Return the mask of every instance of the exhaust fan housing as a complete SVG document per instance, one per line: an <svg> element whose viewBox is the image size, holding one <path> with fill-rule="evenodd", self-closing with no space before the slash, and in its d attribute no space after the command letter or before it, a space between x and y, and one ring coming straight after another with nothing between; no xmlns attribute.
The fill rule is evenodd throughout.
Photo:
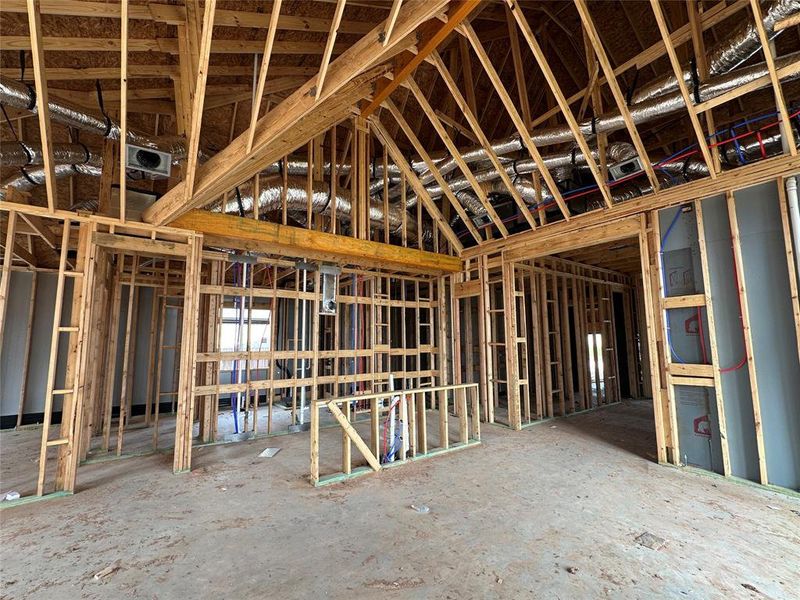
<svg viewBox="0 0 800 600"><path fill-rule="evenodd" d="M165 177L169 177L171 169L172 158L171 154L153 149L127 144L126 147L126 168L143 171L151 174Z"/></svg>

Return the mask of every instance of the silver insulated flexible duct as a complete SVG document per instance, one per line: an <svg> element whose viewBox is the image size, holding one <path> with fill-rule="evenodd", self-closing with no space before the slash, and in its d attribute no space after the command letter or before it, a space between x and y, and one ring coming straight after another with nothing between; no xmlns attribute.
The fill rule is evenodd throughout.
<svg viewBox="0 0 800 600"><path fill-rule="evenodd" d="M335 198L331 198L331 189L328 182L312 181L311 212L318 215L332 216L334 201L337 218L349 223L352 207L348 190L338 189ZM283 181L281 177L261 173L259 180L259 189L258 204L259 215L282 211ZM253 215L253 188L252 179L240 186L223 202L213 207L211 211L242 216ZM307 178L293 176L287 178L286 195L287 211L300 220L305 220L308 208ZM387 218L390 235L400 235L403 226L405 209L401 204L394 203L389 205ZM383 200L371 198L369 214L371 223L374 228L382 230L384 226ZM406 224L408 239L414 241L418 238L416 224L406 215ZM432 239L432 231L427 227L423 232L423 241L427 242Z"/></svg>
<svg viewBox="0 0 800 600"><path fill-rule="evenodd" d="M118 140L121 132L118 124L114 119L93 115L55 96L51 96L48 103L52 120L63 125L106 138ZM26 84L0 75L0 104L31 112L37 114L37 97L34 89ZM127 143L154 149L172 154L174 160L186 159L188 149L185 138L181 136L148 136L129 129L127 133Z"/></svg>
<svg viewBox="0 0 800 600"><path fill-rule="evenodd" d="M707 60L710 76L726 73L738 67L762 49L760 39L751 12L746 8L743 12L748 15L726 38L718 43L707 52ZM774 0L770 2L762 2L761 9L764 27L768 37L772 39L782 32L774 32L775 23L800 12L800 0ZM631 103L635 104L678 89L677 80L674 75L668 75L642 86L631 96ZM692 85L693 77L691 68L684 64L683 73L684 80L688 85Z"/></svg>

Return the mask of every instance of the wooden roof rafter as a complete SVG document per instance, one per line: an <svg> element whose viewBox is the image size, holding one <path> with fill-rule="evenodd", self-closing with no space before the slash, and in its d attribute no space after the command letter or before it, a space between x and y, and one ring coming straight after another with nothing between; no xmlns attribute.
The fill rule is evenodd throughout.
<svg viewBox="0 0 800 600"><path fill-rule="evenodd" d="M520 114L516 109L513 102L473 28L469 25L462 25L460 31L466 36L470 43L492 84L500 97L502 103L514 124L522 142L539 169L540 173L565 219L569 220L570 214L556 183L531 137Z"/></svg>
<svg viewBox="0 0 800 600"><path fill-rule="evenodd" d="M699 117L683 77L683 70L670 37L670 33L659 0L650 0L651 6L657 22L671 64L693 128L699 149L709 169L712 179L717 177L717 173L713 168L713 159L701 125L699 121Z"/></svg>
<svg viewBox="0 0 800 600"><path fill-rule="evenodd" d="M371 128L390 156L400 168L402 172L433 220L459 255L463 249L463 244L447 222L421 182L394 141L378 118L374 115L368 119ZM386 102L391 102L388 98Z"/></svg>
<svg viewBox="0 0 800 600"><path fill-rule="evenodd" d="M318 78L313 77L280 104L259 120L257 131L251 152L246 152L245 140L240 136L198 169L198 178L192 198L186 198L184 184L178 184L145 211L142 216L148 223L161 224L168 222L189 209L203 206L254 175L265 165L282 157L284 153L302 144L332 123L343 118L351 108L353 94L360 93L362 98L369 95L362 90L374 87L374 81L388 70L384 62L417 42L418 27L443 10L448 0L407 0L403 4L395 26L396 35L386 47L378 38L384 24L379 25L331 63L326 79L327 83L319 101L312 93Z"/></svg>
<svg viewBox="0 0 800 600"><path fill-rule="evenodd" d="M492 164L497 171L501 180L527 222L531 229L535 229L536 225L530 210L513 183L487 137L481 127L475 115L470 108L466 100L459 90L453 77L439 54L435 52L431 55L431 60L436 67L460 110L461 110L478 142L483 148Z"/></svg>
<svg viewBox="0 0 800 600"><path fill-rule="evenodd" d="M477 243L482 243L481 235L474 225L456 196L432 159L400 111L390 98L386 98L383 106L387 109L425 164L438 184L442 187L442 191L464 223L466 227ZM419 178L415 174L412 178L407 173L407 178L414 186L414 181ZM385 135L379 130L379 137ZM389 137L387 132L384 137Z"/></svg>
<svg viewBox="0 0 800 600"><path fill-rule="evenodd" d="M421 25L417 34L419 40L417 53L404 53L395 58L391 81L382 80L378 85L371 101L362 111L362 116L366 117L373 113L392 92L399 87L402 82L412 74L431 52L437 48L460 23L466 19L469 14L479 6L481 0L454 0L450 4L447 16L447 22L443 24L434 20Z"/></svg>
<svg viewBox="0 0 800 600"><path fill-rule="evenodd" d="M42 42L42 36L39 0L27 0L29 32L37 100L37 108L40 137L42 144L45 180L48 208L51 213L58 209L51 131L51 123L49 106L47 82L44 65L44 50Z"/></svg>
<svg viewBox="0 0 800 600"><path fill-rule="evenodd" d="M776 71L775 60L771 46L763 24L763 15L759 3L755 0L751 0L751 6L762 49L767 65L774 93L779 114L783 124L782 135L785 135L789 152L793 156L797 154L797 150L793 128L788 115L787 107L784 95L779 78Z"/></svg>
<svg viewBox="0 0 800 600"><path fill-rule="evenodd" d="M252 150L252 146L255 133L255 128L259 115L261 100L264 94L264 89L272 52L282 0L274 0L266 39L254 98L251 109L251 116L246 148L248 153Z"/></svg>
<svg viewBox="0 0 800 600"><path fill-rule="evenodd" d="M554 95L571 131L583 154L586 162L601 192L606 206L610 208L613 204L610 191L599 169L584 135L581 131L580 127L560 86L530 27L526 18L515 0L506 0L519 27L544 75L546 81Z"/></svg>
<svg viewBox="0 0 800 600"><path fill-rule="evenodd" d="M412 77L408 77L407 81L412 91L423 112L446 147L462 173L469 183L472 190L482 204L493 223L504 238L509 235L507 228L489 200L485 192L469 167L460 155L460 151L447 133L439 118L435 114L433 109Z"/></svg>
<svg viewBox="0 0 800 600"><path fill-rule="evenodd" d="M658 191L660 186L647 152L634 122L622 91L613 73L613 69L609 61L590 14L585 0L574 0L588 37L594 49L595 54L606 78L618 109L625 123L626 128L639 156L642 160L643 167L654 191Z"/></svg>

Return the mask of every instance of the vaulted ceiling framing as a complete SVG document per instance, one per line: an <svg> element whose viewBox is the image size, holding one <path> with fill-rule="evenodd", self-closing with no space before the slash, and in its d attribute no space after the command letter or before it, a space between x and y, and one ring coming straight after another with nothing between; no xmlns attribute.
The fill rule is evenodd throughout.
<svg viewBox="0 0 800 600"><path fill-rule="evenodd" d="M667 2L415 0L303 2L288 0L259 4L229 0L173 2L62 0L7 0L0 5L0 77L23 81L41 98L54 99L153 138L181 135L186 152L169 178L136 182L105 161L103 178L56 168L65 143L79 143L94 156L112 156L102 137L67 127L57 117L4 102L9 121L2 122L3 157L19 138L41 154L23 175L45 185L21 184L25 201L55 211L99 196L111 183L149 189L161 197L143 216L145 220L163 226L191 209L221 207L248 188L253 215L287 224L379 240L412 245L458 255L500 248L543 227L570 227L619 212L622 201L672 198L666 188L693 178L734 181L730 156L742 155L739 144L776 137L778 122L797 121L800 32L794 0L748 0ZM679 95L689 107L641 118L636 106L653 82L682 71L691 64L689 79L658 93ZM288 164L307 164L306 192L322 181L327 186L328 204L319 209L307 193L307 211L287 207ZM742 23L754 23L755 49L721 71L708 58ZM762 63L760 74L701 99L697 86ZM761 157L778 156L783 169L797 166L796 135L784 127L785 147L760 145ZM622 185L609 177L608 166L636 155L642 169ZM279 210L260 210L254 190L263 198L270 181L284 189ZM0 182L20 181L20 165L3 159ZM619 125L594 132L603 115L618 110ZM768 19L775 5L784 6L779 19ZM361 234L349 222L363 219ZM43 251L39 240L25 252Z"/></svg>

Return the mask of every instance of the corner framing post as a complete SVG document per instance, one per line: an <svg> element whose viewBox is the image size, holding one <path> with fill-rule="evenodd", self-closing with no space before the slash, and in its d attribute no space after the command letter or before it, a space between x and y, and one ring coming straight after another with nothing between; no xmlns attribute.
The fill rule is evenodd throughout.
<svg viewBox="0 0 800 600"><path fill-rule="evenodd" d="M184 288L184 299L182 325L180 365L177 395L177 409L173 466L173 473L188 472L191 468L192 436L194 416L194 395L196 364L197 331L199 312L200 275L202 254L202 235L194 235L189 242L189 250L187 254Z"/></svg>

